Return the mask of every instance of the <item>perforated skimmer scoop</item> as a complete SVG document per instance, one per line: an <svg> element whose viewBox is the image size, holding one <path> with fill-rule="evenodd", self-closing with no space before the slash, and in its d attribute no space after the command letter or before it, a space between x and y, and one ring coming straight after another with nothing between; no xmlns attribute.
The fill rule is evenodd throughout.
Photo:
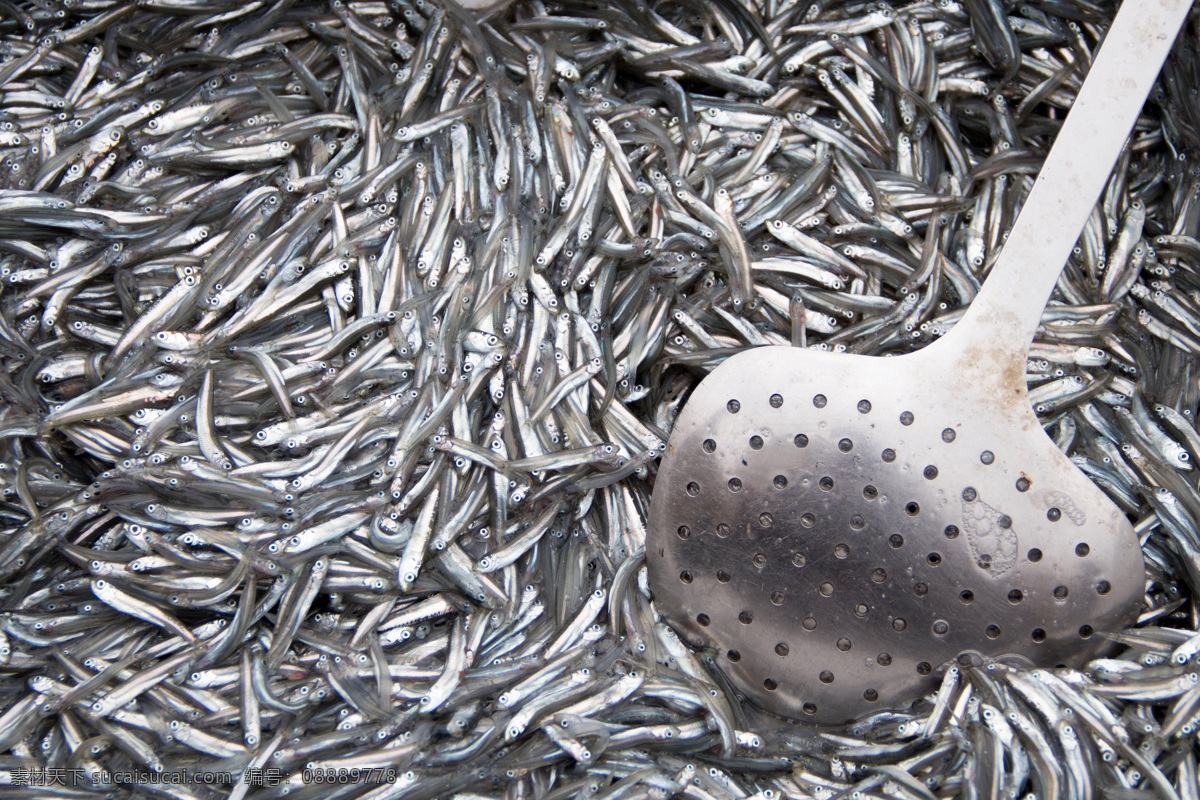
<svg viewBox="0 0 1200 800"><path fill-rule="evenodd" d="M879 709L906 706L930 689L942 669L958 660L996 658L1023 665L1079 664L1105 648L1100 632L1120 629L1135 618L1143 591L1143 563L1137 538L1124 514L1048 439L1031 408L1024 376L1029 345L1060 271L1104 185L1189 8L1183 0L1124 2L984 288L952 332L920 351L888 359L784 347L759 347L730 358L700 383L679 416L654 486L646 554L656 606L690 643L716 650L718 664L749 699L768 712L825 723L839 723Z"/></svg>

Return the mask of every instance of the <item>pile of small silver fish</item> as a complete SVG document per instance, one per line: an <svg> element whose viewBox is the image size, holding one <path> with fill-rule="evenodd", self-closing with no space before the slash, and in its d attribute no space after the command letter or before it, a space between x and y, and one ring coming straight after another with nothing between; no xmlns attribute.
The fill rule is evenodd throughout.
<svg viewBox="0 0 1200 800"><path fill-rule="evenodd" d="M658 615L644 573L645 518L655 470L681 403L707 371L741 349L776 343L883 355L915 349L949 331L983 282L1080 84L1115 6L1088 0L918 0L912 3L792 0L528 1L475 12L435 0L0 0L0 788L0 797L343 798L1036 798L1197 799L1200 714L1200 470L1200 120L1197 33L1185 30L1060 281L1027 361L1032 400L1050 435L1136 522L1147 562L1145 605L1136 628L1110 633L1114 652L1081 670L943 666L927 699L829 730L769 718L744 704L706 653L687 646Z"/></svg>

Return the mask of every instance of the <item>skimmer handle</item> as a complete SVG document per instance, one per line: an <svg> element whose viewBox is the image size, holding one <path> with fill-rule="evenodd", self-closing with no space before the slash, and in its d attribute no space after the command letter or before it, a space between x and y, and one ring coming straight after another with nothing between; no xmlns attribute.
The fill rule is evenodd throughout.
<svg viewBox="0 0 1200 800"><path fill-rule="evenodd" d="M1043 311L1083 227L1087 221L1183 23L1191 5L1190 0L1124 0L1112 24L1010 234L983 287L961 320L944 340L967 360L986 354L994 361L1023 362Z"/></svg>

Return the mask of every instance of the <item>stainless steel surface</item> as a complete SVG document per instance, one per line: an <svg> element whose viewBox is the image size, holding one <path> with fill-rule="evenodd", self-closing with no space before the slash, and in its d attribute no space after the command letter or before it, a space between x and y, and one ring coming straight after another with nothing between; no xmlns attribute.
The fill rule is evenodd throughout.
<svg viewBox="0 0 1200 800"><path fill-rule="evenodd" d="M1059 272L1114 163L1189 7L1185 2L1124 4L983 291L950 335L923 350L894 358L874 358L783 347L761 347L727 360L698 386L677 420L654 488L646 558L657 607L692 644L716 649L717 662L749 699L769 712L835 724L881 708L905 706L936 684L939 672L959 659L995 658L1036 665L1077 664L1105 649L1104 632L1119 629L1135 618L1143 589L1143 563L1128 519L1046 438L1027 398L1024 363L1030 340Z"/></svg>

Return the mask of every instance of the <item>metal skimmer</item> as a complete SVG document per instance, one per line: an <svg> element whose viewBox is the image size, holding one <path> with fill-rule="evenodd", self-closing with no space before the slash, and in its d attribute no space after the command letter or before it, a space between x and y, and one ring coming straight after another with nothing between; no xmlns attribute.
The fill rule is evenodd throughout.
<svg viewBox="0 0 1200 800"><path fill-rule="evenodd" d="M689 642L716 650L717 663L748 698L768 712L834 724L883 708L906 706L936 684L938 672L954 662L993 657L1023 665L1079 664L1105 649L1104 633L1133 621L1143 592L1143 561L1129 520L1052 444L1031 409L1025 382L1025 360L1043 308L1136 118L1189 7L1181 0L1124 3L983 290L950 334L920 351L888 359L784 347L758 347L727 360L698 386L678 418L654 488L646 560L657 607Z"/></svg>

